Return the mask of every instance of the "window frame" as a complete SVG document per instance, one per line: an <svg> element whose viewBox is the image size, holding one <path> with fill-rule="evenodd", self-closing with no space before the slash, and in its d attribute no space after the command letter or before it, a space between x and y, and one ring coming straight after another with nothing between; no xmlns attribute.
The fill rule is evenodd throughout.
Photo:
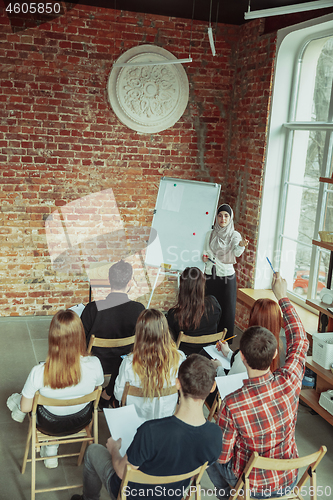
<svg viewBox="0 0 333 500"><path fill-rule="evenodd" d="M267 255L272 261L275 269L279 270L280 261L279 250L282 244L282 231L284 223L284 211L281 218L281 211L285 207L289 173L292 141L295 130L309 130L323 127L330 130L326 135L325 153L327 158L330 151L332 152L333 132L333 123L327 123L317 122L304 122L295 120L298 89L297 84L299 80L303 55L309 43L313 40L331 36L333 31L333 15L328 15L301 24L280 30L277 37L277 51L268 137L268 141L259 226L258 246L256 260L256 270L254 288L269 288L272 276L264 262ZM311 270L308 291L308 297L312 296L317 281L312 277L318 273L320 247L312 246L310 269ZM318 195L323 200L327 194L327 188L318 180L319 186ZM315 235L320 227L323 216L317 213L315 223ZM305 305L305 300L290 291L289 295L296 302ZM328 118L332 122L333 100L331 93L330 112ZM326 160L324 164L327 172L329 165ZM285 89L281 91L281 83ZM326 176L323 171L320 176ZM327 143L330 136L330 145ZM270 216L266 215L269 210ZM292 287L291 283L287 284Z"/></svg>

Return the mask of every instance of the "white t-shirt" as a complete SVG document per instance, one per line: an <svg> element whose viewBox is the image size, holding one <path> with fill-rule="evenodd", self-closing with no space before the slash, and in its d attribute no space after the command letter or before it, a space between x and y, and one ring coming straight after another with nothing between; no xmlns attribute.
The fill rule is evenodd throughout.
<svg viewBox="0 0 333 500"><path fill-rule="evenodd" d="M81 356L81 379L78 384L61 389L52 389L48 386L44 386L44 380L43 382L45 364L39 364L32 369L26 381L21 394L28 399L32 399L37 390L43 396L56 399L72 399L84 396L94 391L96 386L103 384L104 378L102 367L99 359L94 356ZM51 412L56 415L68 415L78 412L87 405L83 404L82 405L63 407L45 407Z"/></svg>
<svg viewBox="0 0 333 500"><path fill-rule="evenodd" d="M126 405L134 404L136 408L138 415L146 420L167 417L173 414L177 403L178 395L177 393L159 398L155 398L152 400L141 397L131 396L127 397ZM115 382L114 393L116 399L120 402L121 400L126 382L127 382L136 387L141 387L141 383L137 375L133 371L132 360L133 362L133 354L130 354L124 358L119 369L119 373ZM175 381L178 374L178 369L175 373L171 374L170 380L172 385L175 385ZM178 351L180 355L179 365L185 360L186 356L182 351ZM168 386L165 382L164 387Z"/></svg>

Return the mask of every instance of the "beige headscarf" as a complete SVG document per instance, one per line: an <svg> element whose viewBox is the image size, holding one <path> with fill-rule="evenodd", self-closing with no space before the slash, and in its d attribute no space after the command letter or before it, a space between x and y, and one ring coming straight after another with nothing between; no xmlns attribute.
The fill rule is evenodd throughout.
<svg viewBox="0 0 333 500"><path fill-rule="evenodd" d="M218 215L221 211L225 211L230 214L230 222L226 227L222 228L218 223L217 218L210 236L209 246L215 257L219 261L224 264L236 264L236 259L234 253L234 248L238 245L242 238L239 232L235 231L233 219L234 217L233 211L229 205L223 204L218 208L217 213Z"/></svg>

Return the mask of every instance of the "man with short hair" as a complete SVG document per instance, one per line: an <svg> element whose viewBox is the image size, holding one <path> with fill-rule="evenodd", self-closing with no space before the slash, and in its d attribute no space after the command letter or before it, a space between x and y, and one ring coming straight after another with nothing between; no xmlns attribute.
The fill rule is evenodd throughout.
<svg viewBox="0 0 333 500"><path fill-rule="evenodd" d="M211 464L218 458L222 443L222 431L216 424L206 421L203 412L204 401L208 394L215 389L215 369L210 360L197 354L191 354L180 366L176 384L180 394L180 404L174 415L169 417L147 421L139 427L132 443L129 447L125 456L120 456L121 439L115 440L109 437L106 448L98 444L93 444L88 447L85 457L83 476L83 495L74 495L71 500L98 500L102 484L105 486L112 500L116 500L127 463L149 475L165 476L183 474L190 472L207 462ZM148 486L129 483L129 487L126 491L130 499L138 496L152 500L159 498L178 499L182 498L184 490L189 483L188 480L166 485Z"/></svg>
<svg viewBox="0 0 333 500"><path fill-rule="evenodd" d="M133 272L131 264L122 260L112 265L109 270L109 280L111 289L111 293L103 300L95 301L88 303L82 313L81 318L84 327L88 346L92 334L99 338L115 339L129 337L134 335L136 322L141 312L145 309L144 305L138 302L130 300L127 294L131 287ZM121 356L129 353L132 346L124 346L110 349L94 347L92 352L100 359L104 373L110 373L112 374L108 387L103 391L100 406L108 407L110 403L110 399L114 400L113 392L115 380L118 374L120 364L122 360Z"/></svg>
<svg viewBox="0 0 333 500"><path fill-rule="evenodd" d="M252 326L244 332L240 342L240 352L242 360L246 367L249 379L244 381L243 387L229 395L223 400L219 420L223 438L222 451L218 461L207 470L208 474L217 489L217 498L228 499L230 495L230 486L235 486L253 452L258 452L260 456L282 459L289 459L298 457L295 439L295 428L299 398L305 367L305 359L309 343L303 326L295 310L287 297L287 285L285 280L280 277L279 273L275 273L273 277L272 288L281 308L284 317L287 346L285 365L271 373L270 365L277 352L277 343L273 334L264 327ZM259 498L266 498L271 496L284 495L285 490L293 487L297 479L297 471L267 471L255 469L249 476L251 494Z"/></svg>

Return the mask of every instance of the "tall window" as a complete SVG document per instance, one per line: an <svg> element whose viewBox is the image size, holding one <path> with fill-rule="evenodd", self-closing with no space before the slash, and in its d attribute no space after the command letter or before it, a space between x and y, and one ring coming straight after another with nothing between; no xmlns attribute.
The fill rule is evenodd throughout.
<svg viewBox="0 0 333 500"><path fill-rule="evenodd" d="M300 51L294 78L288 121L284 125L286 136L282 185L279 211L278 234L276 242L276 251L280 272L287 280L290 290L302 298L316 298L327 281L330 252L312 244L313 239L319 240L318 230L333 231L333 185L319 182L319 177L331 177L333 168L333 36L308 40Z"/></svg>

